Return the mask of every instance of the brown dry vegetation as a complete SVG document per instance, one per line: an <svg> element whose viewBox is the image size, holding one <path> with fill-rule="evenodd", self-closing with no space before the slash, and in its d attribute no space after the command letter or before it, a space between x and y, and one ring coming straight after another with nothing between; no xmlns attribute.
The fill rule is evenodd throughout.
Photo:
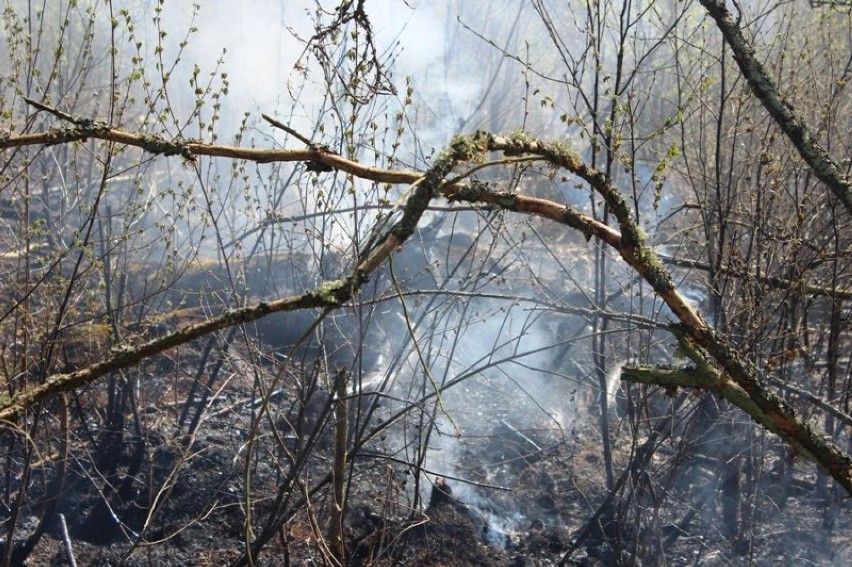
<svg viewBox="0 0 852 567"><path fill-rule="evenodd" d="M852 399L849 153L852 28L849 6L673 1L501 2L484 19L474 2L402 7L387 20L370 0L280 10L300 54L284 79L290 100L253 122L245 100L228 103L232 80L226 58L190 63L199 10L167 2L10 2L3 6L0 103L0 565L486 565L849 564ZM402 28L402 35L441 28L442 59L413 78L395 77L403 51L383 34L410 10L441 25Z"/></svg>

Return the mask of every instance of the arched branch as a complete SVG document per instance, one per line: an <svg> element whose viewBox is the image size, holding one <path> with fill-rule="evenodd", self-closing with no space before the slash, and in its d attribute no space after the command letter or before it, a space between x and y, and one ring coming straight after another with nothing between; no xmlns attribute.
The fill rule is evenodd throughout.
<svg viewBox="0 0 852 567"><path fill-rule="evenodd" d="M646 280L679 320L678 333L708 355L704 363L714 381L707 381L707 388L726 397L811 460L823 467L852 495L852 459L828 439L821 436L797 414L793 408L770 390L760 371L738 353L737 349L714 331L678 289L657 253L647 244L620 192L605 175L586 164L563 142L544 143L520 134L505 138L482 132L469 136L458 136L425 174L370 168L317 148L305 150L266 150L204 144L196 142L174 142L84 123L63 134L33 134L0 140L0 147L50 143L93 137L136 146L154 153L188 156L205 155L257 161L316 161L364 179L390 183L412 183L400 220L384 234L372 250L363 251L366 258L351 277L326 284L305 294L231 312L130 349L77 372L52 376L42 385L0 402L0 419L9 420L22 413L30 404L89 382L113 370L130 366L145 358L224 327L254 320L276 311L335 306L350 301L369 273L376 270L414 231L421 216L435 196L442 195L454 202L483 203L506 210L544 217L581 231L588 239L596 237L617 251L627 264ZM476 181L466 185L446 183L445 178L456 164L479 159L487 152L501 152L508 156L533 155L584 180L607 201L620 226L617 230L563 203L496 190Z"/></svg>

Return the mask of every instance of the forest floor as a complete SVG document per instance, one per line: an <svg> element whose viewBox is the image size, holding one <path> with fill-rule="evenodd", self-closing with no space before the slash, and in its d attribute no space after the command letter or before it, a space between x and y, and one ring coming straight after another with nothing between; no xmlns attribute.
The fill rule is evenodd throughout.
<svg viewBox="0 0 852 567"><path fill-rule="evenodd" d="M798 493L787 500L783 511L767 497L753 504L754 528L746 545L733 546L720 527L717 493L711 489L701 503L681 502L681 510L648 510L632 524L611 525L607 535L615 541L634 542L621 549L605 543L602 533L586 529L596 515L607 507L600 439L591 425L579 426L569 432L517 428L505 419L485 434L470 440L453 456L466 477L441 479L429 473L420 476L423 505L415 507L412 469L398 462L377 457L378 445L355 459L348 495L347 532L350 565L449 565L518 566L558 565L613 566L636 555L641 565L852 565L852 523L848 506L838 506L827 515L824 502L806 488L815 486L815 475L797 471ZM176 434L179 407L165 411L170 385L149 383L151 405L144 442L127 435L111 440L101 431L95 445L85 445L82 431L64 482L59 509L67 524L66 538L57 514L26 563L30 565L69 565L69 546L77 565L178 566L228 565L244 552L246 509L251 508L256 531L273 512L287 458L274 452L293 451L281 429L258 430L248 479L244 455L247 437L239 428L252 408L252 384L229 383L229 394L214 401L192 440ZM321 491L312 496L312 506L297 508L303 484L283 495L294 511L265 547L255 565L320 565L327 550L328 495ZM323 477L330 468L330 432L322 433L300 478L307 483ZM20 538L36 529L39 508L35 506L19 518L17 533ZM290 404L288 411L271 417L269 424L292 423L299 404ZM688 516L694 510L689 522L676 527L662 518ZM297 400L301 393L283 387L280 400ZM49 484L50 479L33 479L33 502L37 502L38 486ZM245 501L245 486L251 482L252 502ZM630 447L622 448L616 459L629 458Z"/></svg>

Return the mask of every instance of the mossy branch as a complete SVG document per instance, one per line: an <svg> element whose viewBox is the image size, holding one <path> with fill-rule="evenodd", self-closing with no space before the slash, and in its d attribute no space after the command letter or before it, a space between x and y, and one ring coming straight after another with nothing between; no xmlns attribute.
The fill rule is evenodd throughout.
<svg viewBox="0 0 852 567"><path fill-rule="evenodd" d="M836 162L832 160L829 154L819 143L814 134L790 102L782 96L769 74L756 56L754 49L743 33L738 23L727 8L724 0L699 0L715 22L733 53L734 58L753 93L794 146L813 172L841 202L849 213L852 213L852 184L844 175Z"/></svg>
<svg viewBox="0 0 852 567"><path fill-rule="evenodd" d="M643 365L625 365L621 371L621 379L635 383L661 386L668 389L681 388L692 388L712 392L722 397L747 413L753 419L788 443L800 454L826 468L844 489L852 495L852 478L849 474L852 460L829 440L821 435L809 424L798 417L783 399L765 387L759 388L759 392L749 391L714 365L700 346L678 326L672 326L672 331L678 341L680 352L690 359L692 366L673 368Z"/></svg>
<svg viewBox="0 0 852 567"><path fill-rule="evenodd" d="M139 147L154 153L192 157L206 155L261 162L313 161L363 179L386 183L410 183L413 187L404 207L402 218L360 257L365 258L351 277L325 285L313 292L236 311L122 352L78 372L50 377L45 383L0 404L0 419L11 420L34 402L77 387L111 371L137 363L144 358L222 328L264 316L273 310L290 310L302 307L334 307L349 301L370 274L411 235L432 199L440 193L451 200L485 203L518 213L540 215L579 230L588 238L597 237L616 250L631 267L648 282L676 316L684 336L708 355L702 377L718 374L719 378L708 389L719 392L822 466L852 495L852 460L829 440L817 435L788 404L769 390L758 369L741 357L733 345L718 335L674 285L673 280L637 225L620 192L605 175L585 164L566 142L540 142L522 133L502 138L485 132L455 137L426 173L371 168L314 147L302 150L270 150L213 145L190 141L167 141L155 136L135 134L97 124L75 124L75 128L0 138L0 149L26 145L58 143L90 137ZM449 184L445 178L458 162L482 160L486 152L501 152L510 157L534 154L553 166L566 169L582 179L604 198L619 224L619 231L562 203L493 190L481 183Z"/></svg>
<svg viewBox="0 0 852 567"><path fill-rule="evenodd" d="M378 245L349 277L327 282L301 295L283 298L228 312L203 322L191 325L139 345L126 345L113 350L106 359L70 373L52 375L39 385L19 393L13 397L0 399L0 426L5 422L10 424L34 404L62 393L76 389L114 371L132 366L145 359L219 330L259 319L273 313L315 308L333 308L341 306L353 298L371 273L381 265L413 232L431 200L439 191L445 177L459 161L474 158L478 149L472 139L459 136L424 175L416 178L416 188L407 198L402 218L389 229L379 241Z"/></svg>

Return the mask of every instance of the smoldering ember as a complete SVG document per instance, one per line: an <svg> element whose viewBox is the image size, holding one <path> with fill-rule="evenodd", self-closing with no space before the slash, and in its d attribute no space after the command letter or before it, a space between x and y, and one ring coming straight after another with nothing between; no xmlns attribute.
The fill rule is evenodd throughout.
<svg viewBox="0 0 852 567"><path fill-rule="evenodd" d="M0 68L0 565L478 566L852 565L852 411L852 186L852 5L846 0L574 0L403 0L181 1L173 0L4 0Z"/></svg>

